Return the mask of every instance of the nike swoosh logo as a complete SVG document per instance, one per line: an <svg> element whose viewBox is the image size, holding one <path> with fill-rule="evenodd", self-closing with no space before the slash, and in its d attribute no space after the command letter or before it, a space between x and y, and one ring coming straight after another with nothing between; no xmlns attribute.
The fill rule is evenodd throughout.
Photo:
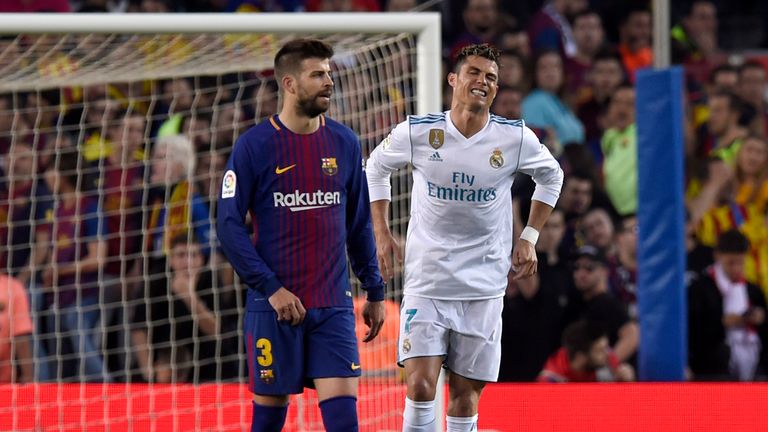
<svg viewBox="0 0 768 432"><path fill-rule="evenodd" d="M357 370L361 368L361 366L359 365L357 365L354 363L351 364L351 369L353 370Z"/></svg>
<svg viewBox="0 0 768 432"><path fill-rule="evenodd" d="M276 166L275 171L276 174L279 175L284 173L290 170L296 166L296 164L294 164L283 168L281 168L278 166Z"/></svg>

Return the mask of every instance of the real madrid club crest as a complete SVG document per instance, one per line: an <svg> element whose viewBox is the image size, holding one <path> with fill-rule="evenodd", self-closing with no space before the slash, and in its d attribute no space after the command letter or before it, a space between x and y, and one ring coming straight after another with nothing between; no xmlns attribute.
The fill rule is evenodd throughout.
<svg viewBox="0 0 768 432"><path fill-rule="evenodd" d="M430 129L429 132L428 143L429 141L430 146L436 149L440 148L444 143L444 130L440 129Z"/></svg>
<svg viewBox="0 0 768 432"><path fill-rule="evenodd" d="M322 170L324 174L331 176L335 175L338 171L337 160L335 157L331 158L322 158Z"/></svg>
<svg viewBox="0 0 768 432"><path fill-rule="evenodd" d="M492 168L497 169L503 166L504 164L504 158L503 158L501 150L497 148L498 149L494 149L489 161Z"/></svg>
<svg viewBox="0 0 768 432"><path fill-rule="evenodd" d="M275 376L274 378L274 373L272 369L264 369L260 370L260 379L266 384L271 384L274 382Z"/></svg>
<svg viewBox="0 0 768 432"><path fill-rule="evenodd" d="M407 338L405 339L404 340L402 346L402 351L405 355L406 354L411 350L411 344L409 339Z"/></svg>

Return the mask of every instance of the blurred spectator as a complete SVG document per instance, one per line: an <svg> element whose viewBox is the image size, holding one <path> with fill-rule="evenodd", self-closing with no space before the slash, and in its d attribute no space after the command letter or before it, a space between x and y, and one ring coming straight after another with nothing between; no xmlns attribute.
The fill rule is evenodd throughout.
<svg viewBox="0 0 768 432"><path fill-rule="evenodd" d="M527 60L523 55L516 51L506 51L501 53L498 60L499 64L499 86L517 87L526 92L530 85L528 74Z"/></svg>
<svg viewBox="0 0 768 432"><path fill-rule="evenodd" d="M20 383L31 382L34 378L34 371L32 355L32 344L31 337L33 330L33 325L30 315L30 310L26 292L23 285L17 280L7 275L0 273L0 383Z"/></svg>
<svg viewBox="0 0 768 432"><path fill-rule="evenodd" d="M55 166L46 171L45 180L57 199L49 225L52 244L47 260L53 265L46 268L42 276L42 285L47 289L46 304L51 315L47 315L47 332L53 340L49 341L48 353L74 353L75 366L71 368L64 366L64 376L72 376L82 380L110 381L98 347L101 336L96 325L100 317L100 288L99 271L107 257L106 227L101 218L101 212L96 202L82 194L78 189L81 163L76 152L68 151L59 154ZM62 361L70 356L56 357ZM69 346L58 346L67 341Z"/></svg>
<svg viewBox="0 0 768 432"><path fill-rule="evenodd" d="M45 227L46 219L52 211L52 198L46 183L40 178L36 178L35 155L31 147L23 142L17 141L2 162L3 182L0 192L0 257L1 273L5 273L15 278L27 288L33 281L32 267L40 270L47 256L49 233Z"/></svg>
<svg viewBox="0 0 768 432"><path fill-rule="evenodd" d="M245 125L245 114L243 110L240 106L233 103L228 103L219 106L219 110L215 118L215 126L212 131L211 144L214 149L228 149L232 148L233 144L242 131Z"/></svg>
<svg viewBox="0 0 768 432"><path fill-rule="evenodd" d="M195 190L192 180L196 166L196 155L189 139L178 134L159 138L153 149L150 180L153 186L149 193L149 212L146 230L148 252L152 262L151 267L154 275L165 270L165 257L170 251L171 240L177 236L190 230L194 232L195 237L201 244L203 253L207 258L210 252L211 228L208 208Z"/></svg>
<svg viewBox="0 0 768 432"><path fill-rule="evenodd" d="M735 202L741 205L754 205L759 213L765 213L768 208L768 140L751 134L743 142L736 156L734 175L735 185Z"/></svg>
<svg viewBox="0 0 768 432"><path fill-rule="evenodd" d="M519 20L508 15L501 15L502 22L498 30L495 45L502 53L509 52L517 52L525 59L529 58L531 54L530 45L530 41L526 29L519 25Z"/></svg>
<svg viewBox="0 0 768 432"><path fill-rule="evenodd" d="M522 108L523 93L519 88L513 87L501 86L498 90L492 106L492 112L495 114L508 119L522 119Z"/></svg>
<svg viewBox="0 0 768 432"><path fill-rule="evenodd" d="M569 19L586 8L587 0L549 0L544 5L531 19L528 29L531 49L534 54L547 50L555 50L563 56L570 57L576 55L577 49Z"/></svg>
<svg viewBox="0 0 768 432"><path fill-rule="evenodd" d="M724 372L730 372L732 378L742 381L753 380L761 360L762 340L766 334L766 300L760 289L744 280L745 257L749 250L749 240L737 230L729 230L720 235L715 252L715 264L689 287L689 334L690 366L695 376L705 379L709 377L722 378Z"/></svg>
<svg viewBox="0 0 768 432"><path fill-rule="evenodd" d="M69 2L66 0L3 0L0 4L0 13L19 12L56 12L65 13L71 11Z"/></svg>
<svg viewBox="0 0 768 432"><path fill-rule="evenodd" d="M620 23L619 28L620 39L618 48L625 68L626 69L630 80L634 83L636 70L652 66L653 62L652 41L652 17L649 10L640 8L634 8L627 13Z"/></svg>
<svg viewBox="0 0 768 432"><path fill-rule="evenodd" d="M499 381L513 381L517 382L534 381L547 357L555 351L559 345L563 307L565 300L565 284L544 283L543 276L541 271L528 278L515 280L510 275L509 282L504 300L504 308L502 314L502 355Z"/></svg>
<svg viewBox="0 0 768 432"><path fill-rule="evenodd" d="M709 98L709 118L705 128L700 128L699 133L700 140L697 155L701 158L712 156L716 157L731 165L735 162L736 155L744 139L748 133L747 129L740 125L739 120L742 113L743 104L740 98L732 93L723 92L711 94Z"/></svg>
<svg viewBox="0 0 768 432"><path fill-rule="evenodd" d="M598 323L604 326L608 334L609 341L619 361L628 361L636 352L639 342L639 330L637 324L631 320L624 306L614 297L609 292L607 263L605 259L596 248L589 246L583 246L577 250L573 264L573 281L578 294L571 298L565 312L565 323L568 324L583 319Z"/></svg>
<svg viewBox="0 0 768 432"><path fill-rule="evenodd" d="M696 235L696 226L690 221L690 213L686 210L685 242L687 257L686 264L687 268L686 273L686 285L689 286L692 281L702 272L708 267L712 265L714 261L713 249L700 243Z"/></svg>
<svg viewBox="0 0 768 432"><path fill-rule="evenodd" d="M671 29L672 45L672 62L684 65L688 79L704 85L713 67L724 61L724 56L720 51L718 44L718 27L717 10L714 2L710 0L694 0L688 6L685 14L680 23Z"/></svg>
<svg viewBox="0 0 768 432"><path fill-rule="evenodd" d="M450 58L452 62L460 50L467 45L487 43L493 43L497 35L499 19L499 13L496 0L468 0L462 14L465 30L455 38L450 50Z"/></svg>
<svg viewBox="0 0 768 432"><path fill-rule="evenodd" d="M564 85L564 76L563 63L559 54L554 51L544 51L534 59L534 90L523 100L523 117L530 125L543 128L552 127L557 135L558 139L565 145L580 144L584 142L584 128L579 120L561 98Z"/></svg>
<svg viewBox="0 0 768 432"><path fill-rule="evenodd" d="M208 381L217 378L216 357L227 359L237 351L231 340L225 340L217 350L217 340L225 324L216 314L236 307L234 296L226 295L220 291L221 283L215 280L213 274L205 265L205 258L198 243L186 233L182 233L173 238L169 257L170 275L152 281L142 300L135 308L131 335L138 365L143 379L149 382ZM238 372L236 368L226 367L226 363L221 369L222 379L234 377ZM176 376L164 372L170 367L171 371L177 367L182 371ZM163 354L164 348L172 353L168 359ZM186 362L179 360L186 357Z"/></svg>
<svg viewBox="0 0 768 432"><path fill-rule="evenodd" d="M635 120L635 91L633 87L628 85L618 87L610 99L606 119L607 129L604 134L601 143L603 155L603 170L604 188L610 199L613 206L620 215L636 213L638 204L637 139L637 130Z"/></svg>
<svg viewBox="0 0 768 432"><path fill-rule="evenodd" d="M602 153L600 143L605 127L605 116L610 98L618 87L627 80L621 59L617 54L607 51L596 55L587 78L591 89L590 97L580 102L577 108L577 116L584 123L586 141L596 161L602 164Z"/></svg>
<svg viewBox="0 0 768 432"><path fill-rule="evenodd" d="M728 64L725 64L714 67L710 73L709 82L710 87L709 92L713 93L722 92L737 92L739 87L739 70L736 68Z"/></svg>
<svg viewBox="0 0 768 432"><path fill-rule="evenodd" d="M587 321L579 321L570 325L563 334L563 347L548 359L538 378L539 382L559 383L572 382L590 382L635 381L634 369L626 363L621 363L614 353L610 349L608 338L604 329L598 324Z"/></svg>
<svg viewBox="0 0 768 432"><path fill-rule="evenodd" d="M615 230L614 222L607 210L597 207L588 211L584 216L582 226L584 233L584 237L586 244L597 248L609 261L616 255Z"/></svg>
<svg viewBox="0 0 768 432"><path fill-rule="evenodd" d="M566 89L568 93L572 95L577 104L586 100L589 96L590 87L587 76L592 67L594 59L604 46L605 38L601 17L594 10L585 10L573 16L573 34L576 46L576 53L565 60L565 74L567 78Z"/></svg>
<svg viewBox="0 0 768 432"><path fill-rule="evenodd" d="M197 184L197 188L202 200L210 210L210 215L214 220L216 217L216 208L217 200L223 180L228 154L223 152L218 152L204 151L198 155L198 161L196 174Z"/></svg>
<svg viewBox="0 0 768 432"><path fill-rule="evenodd" d="M626 308L630 318L637 319L638 315L637 308L637 271L638 224L636 215L627 215L619 222L619 226L615 236L616 252L614 256L608 259L609 281L609 288L611 292Z"/></svg>
<svg viewBox="0 0 768 432"><path fill-rule="evenodd" d="M754 111L755 115L749 126L752 132L760 136L768 136L768 107L765 99L768 92L768 82L766 79L766 70L762 63L755 61L746 61L739 69L739 89L738 94Z"/></svg>
<svg viewBox="0 0 768 432"><path fill-rule="evenodd" d="M564 184L557 206L563 210L565 217L566 231L560 245L560 252L562 256L568 258L575 249L584 245L583 230L583 217L592 206L594 191L594 184L592 178L589 174L576 171L565 177Z"/></svg>

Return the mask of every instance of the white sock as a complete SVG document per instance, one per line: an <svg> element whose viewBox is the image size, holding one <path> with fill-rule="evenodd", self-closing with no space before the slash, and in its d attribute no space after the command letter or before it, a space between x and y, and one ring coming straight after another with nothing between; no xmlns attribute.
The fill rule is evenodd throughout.
<svg viewBox="0 0 768 432"><path fill-rule="evenodd" d="M435 401L414 401L406 397L405 404L405 409L403 415L403 432L435 432Z"/></svg>
<svg viewBox="0 0 768 432"><path fill-rule="evenodd" d="M475 416L469 417L457 417L447 416L447 428L446 432L472 432L477 431L477 426L478 414L473 415Z"/></svg>

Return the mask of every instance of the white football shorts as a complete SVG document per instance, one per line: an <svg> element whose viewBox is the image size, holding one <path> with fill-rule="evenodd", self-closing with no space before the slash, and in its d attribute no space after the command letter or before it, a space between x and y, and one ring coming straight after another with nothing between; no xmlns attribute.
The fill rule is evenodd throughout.
<svg viewBox="0 0 768 432"><path fill-rule="evenodd" d="M405 295L402 301L400 312L400 328L398 348L398 363L416 357L445 356L444 364L452 372L467 378L480 381L493 382L497 381L500 368L503 297L479 300L441 300Z"/></svg>

